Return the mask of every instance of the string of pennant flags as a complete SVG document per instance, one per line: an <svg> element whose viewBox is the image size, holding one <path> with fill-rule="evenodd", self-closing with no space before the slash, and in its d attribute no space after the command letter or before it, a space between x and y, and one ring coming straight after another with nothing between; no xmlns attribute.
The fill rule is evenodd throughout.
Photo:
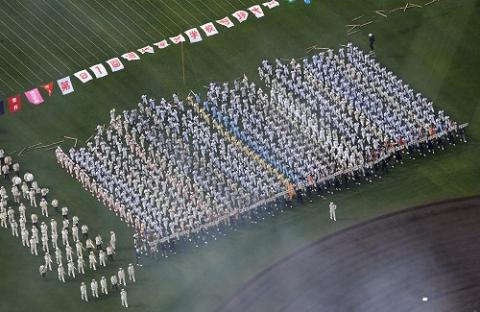
<svg viewBox="0 0 480 312"><path fill-rule="evenodd" d="M121 59L131 62L141 60L141 55L148 54L154 54L157 50L161 50L173 45L177 45L188 41L192 44L200 42L204 40L202 33L207 37L211 37L219 34L216 24L226 28L231 28L237 25L227 16L214 22L209 22L199 27L201 31L197 28L192 28L181 33L176 36L168 38L136 50L124 54L119 57L115 57L105 61L113 74L126 68ZM262 7L271 10L281 5L278 0L272 0L258 5L254 5L245 10L238 10L231 15L240 23L245 22L252 13L257 19L266 16ZM109 72L103 63L99 63L77 72L72 75L82 83L87 83L95 78L98 79L108 76ZM48 83L23 93L28 102L33 105L39 105L45 102L42 92L49 97L53 95L55 87L54 80ZM67 95L75 92L71 76L67 76L55 81L62 95ZM11 113L16 113L22 110L22 98L21 94L17 94L7 98L7 110ZM4 101L0 99L0 115L4 115L6 111Z"/></svg>

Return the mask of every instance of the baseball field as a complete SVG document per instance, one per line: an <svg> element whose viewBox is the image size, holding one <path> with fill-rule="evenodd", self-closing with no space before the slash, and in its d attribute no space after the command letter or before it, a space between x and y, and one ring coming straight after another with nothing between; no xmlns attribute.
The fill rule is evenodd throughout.
<svg viewBox="0 0 480 312"><path fill-rule="evenodd" d="M336 49L350 41L368 51L368 32L376 34L376 58L416 90L432 100L436 109L443 110L459 123L468 123L467 141L393 168L382 178L303 204L258 224L252 224L199 248L178 248L177 255L158 262L145 260L143 268L137 269L137 284L128 286L129 311L214 311L227 302L243 284L276 262L306 245L327 235L375 217L417 205L480 194L480 91L480 60L478 53L480 46L480 3L474 0L442 0L431 3L416 1L417 6L407 7L405 2L396 0L334 1L312 1L310 6L298 1L281 1L279 7L267 12L262 19L252 18L200 43L173 46L154 54L142 55L141 61L125 63L125 70L85 84L73 79L75 92L64 97L57 88L43 105L33 106L24 101L22 110L14 114L6 112L0 119L0 146L20 163L22 171L31 171L40 184L50 188L50 198L56 198L89 225L90 231L106 237L109 230L116 231L119 248L115 264L97 274L88 271L84 281L111 273L135 260L132 239L133 232L110 211L99 203L57 165L53 150L33 149L20 153L24 148L40 143L47 144L63 140L62 147L67 150L74 142L64 136L77 138L80 145L94 132L96 125L108 122L110 109L133 109L143 93L158 99L177 93L184 97L191 91L202 93L210 81L230 81L245 74L255 80L258 65L263 60L299 58L308 55L309 47ZM74 0L16 0L3 3L0 10L4 17L0 23L0 100L11 96L152 43L258 3L253 0L181 0L122 0L118 1ZM37 272L43 258L35 257L5 230L0 230L0 294L0 311L115 311L121 308L120 296L116 294L86 303L80 300L80 279L62 284L57 281L55 273L49 273L44 281ZM333 200L337 205L337 223L329 223L328 203ZM350 24L361 25L349 34ZM2 178L0 184L8 186Z"/></svg>

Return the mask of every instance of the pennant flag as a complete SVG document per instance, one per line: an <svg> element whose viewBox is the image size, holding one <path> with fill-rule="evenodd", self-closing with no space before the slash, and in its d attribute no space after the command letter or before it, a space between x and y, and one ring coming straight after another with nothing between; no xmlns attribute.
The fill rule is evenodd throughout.
<svg viewBox="0 0 480 312"><path fill-rule="evenodd" d="M82 83L85 83L92 80L93 78L91 74L86 70L82 70L74 74L75 77L79 79Z"/></svg>
<svg viewBox="0 0 480 312"><path fill-rule="evenodd" d="M22 105L21 102L21 98L19 94L16 95L11 97L10 97L7 99L8 103L8 108L10 112L15 113L21 110Z"/></svg>
<svg viewBox="0 0 480 312"><path fill-rule="evenodd" d="M189 39L191 43L195 43L199 42L203 40L200 33L197 29L198 28L192 28L192 29L185 31L185 32Z"/></svg>
<svg viewBox="0 0 480 312"><path fill-rule="evenodd" d="M4 104L3 100L0 100L0 115L4 115L5 111Z"/></svg>
<svg viewBox="0 0 480 312"><path fill-rule="evenodd" d="M155 53L154 48L150 46L147 46L137 50L139 52L142 54L150 53L151 54Z"/></svg>
<svg viewBox="0 0 480 312"><path fill-rule="evenodd" d="M140 60L140 57L134 52L128 52L130 53L126 53L122 55L122 59L123 58L129 61L135 61Z"/></svg>
<svg viewBox="0 0 480 312"><path fill-rule="evenodd" d="M160 49L163 49L169 46L170 45L167 40L163 40L161 41L153 44L156 46Z"/></svg>
<svg viewBox="0 0 480 312"><path fill-rule="evenodd" d="M243 21L247 20L248 16L249 15L247 11L241 10L239 10L232 14L240 23L245 22Z"/></svg>
<svg viewBox="0 0 480 312"><path fill-rule="evenodd" d="M170 39L174 44L178 44L182 42L185 42L186 41L183 35L182 34L178 34L180 35L174 37L170 37Z"/></svg>
<svg viewBox="0 0 480 312"><path fill-rule="evenodd" d="M230 28L236 25L231 21L229 17L226 17L222 19L216 21L217 23L228 28Z"/></svg>
<svg viewBox="0 0 480 312"><path fill-rule="evenodd" d="M106 69L103 64L98 64L91 66L90 69L93 72L97 79L104 77L108 75L108 71Z"/></svg>
<svg viewBox="0 0 480 312"><path fill-rule="evenodd" d="M53 81L47 84L43 85L42 86L42 87L48 94L50 97L53 93L54 88L54 84Z"/></svg>
<svg viewBox="0 0 480 312"><path fill-rule="evenodd" d="M270 1L265 3L263 3L263 6L267 7L268 9L272 9L279 6L281 4L278 1L274 0Z"/></svg>
<svg viewBox="0 0 480 312"><path fill-rule="evenodd" d="M216 35L219 33L216 28L214 24L210 22L199 27L204 31L207 36L208 37Z"/></svg>
<svg viewBox="0 0 480 312"><path fill-rule="evenodd" d="M66 77L56 81L63 95L66 95L71 93L75 91L71 82L70 76L68 76Z"/></svg>
<svg viewBox="0 0 480 312"><path fill-rule="evenodd" d="M124 65L123 64L119 58L113 58L106 61L106 62L110 67L112 72L116 72L124 69Z"/></svg>
<svg viewBox="0 0 480 312"><path fill-rule="evenodd" d="M255 5L247 9L251 12L258 18L260 18L264 17L264 13L260 5Z"/></svg>
<svg viewBox="0 0 480 312"><path fill-rule="evenodd" d="M39 91L38 88L35 88L31 90L24 93L27 99L31 104L35 105L39 105L43 103L44 101L44 100Z"/></svg>

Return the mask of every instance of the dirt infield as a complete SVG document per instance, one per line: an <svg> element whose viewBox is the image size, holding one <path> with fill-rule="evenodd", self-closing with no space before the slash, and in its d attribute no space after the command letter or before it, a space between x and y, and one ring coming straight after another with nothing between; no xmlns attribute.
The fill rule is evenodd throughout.
<svg viewBox="0 0 480 312"><path fill-rule="evenodd" d="M480 311L480 196L417 207L380 217L339 232L309 245L272 266L250 281L228 302L218 310L223 311L391 311Z"/></svg>

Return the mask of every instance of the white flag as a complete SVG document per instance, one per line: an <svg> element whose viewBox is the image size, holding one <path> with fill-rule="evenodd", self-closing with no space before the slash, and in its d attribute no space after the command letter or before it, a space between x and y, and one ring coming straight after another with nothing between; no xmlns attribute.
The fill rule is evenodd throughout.
<svg viewBox="0 0 480 312"><path fill-rule="evenodd" d="M207 36L208 37L213 36L218 34L218 31L213 23L209 22L210 23L205 24L199 27L204 31Z"/></svg>
<svg viewBox="0 0 480 312"><path fill-rule="evenodd" d="M124 65L123 64L119 58L113 58L106 61L106 62L110 67L112 72L116 72L124 69Z"/></svg>
<svg viewBox="0 0 480 312"><path fill-rule="evenodd" d="M248 16L249 15L247 11L241 10L239 10L232 14L240 23L245 22L243 21L247 20Z"/></svg>
<svg viewBox="0 0 480 312"><path fill-rule="evenodd" d="M222 19L216 21L217 23L228 28L230 28L236 25L231 21L229 17L226 17Z"/></svg>
<svg viewBox="0 0 480 312"><path fill-rule="evenodd" d="M167 40L163 40L161 41L153 44L156 46L160 49L163 49L169 46L170 45Z"/></svg>
<svg viewBox="0 0 480 312"><path fill-rule="evenodd" d="M122 55L122 59L123 58L129 61L135 61L140 60L140 57L134 52L128 52L130 53L126 53Z"/></svg>
<svg viewBox="0 0 480 312"><path fill-rule="evenodd" d="M279 6L281 4L278 1L274 0L270 1L265 3L263 3L263 6L267 7L268 9L272 9Z"/></svg>
<svg viewBox="0 0 480 312"><path fill-rule="evenodd" d="M260 5L255 5L247 9L251 12L258 18L260 18L264 17L264 13Z"/></svg>
<svg viewBox="0 0 480 312"><path fill-rule="evenodd" d="M189 39L191 43L195 43L199 42L203 40L200 33L197 29L198 28L192 28L192 29L185 31L185 32Z"/></svg>
<svg viewBox="0 0 480 312"><path fill-rule="evenodd" d="M150 53L151 54L155 53L154 48L150 46L147 46L137 50L139 52L142 54Z"/></svg>
<svg viewBox="0 0 480 312"><path fill-rule="evenodd" d="M183 35L182 34L178 34L180 35L174 37L170 37L170 39L174 44L178 44L182 42L185 42L186 41Z"/></svg>
<svg viewBox="0 0 480 312"><path fill-rule="evenodd" d="M71 82L70 76L68 76L66 77L56 81L63 95L66 95L71 93L75 91Z"/></svg>
<svg viewBox="0 0 480 312"><path fill-rule="evenodd" d="M91 66L90 69L93 72L97 79L104 77L108 75L108 71L106 69L103 64L98 64Z"/></svg>
<svg viewBox="0 0 480 312"><path fill-rule="evenodd" d="M82 70L74 74L75 77L79 79L82 83L85 83L93 79L93 78L90 73L86 70Z"/></svg>

